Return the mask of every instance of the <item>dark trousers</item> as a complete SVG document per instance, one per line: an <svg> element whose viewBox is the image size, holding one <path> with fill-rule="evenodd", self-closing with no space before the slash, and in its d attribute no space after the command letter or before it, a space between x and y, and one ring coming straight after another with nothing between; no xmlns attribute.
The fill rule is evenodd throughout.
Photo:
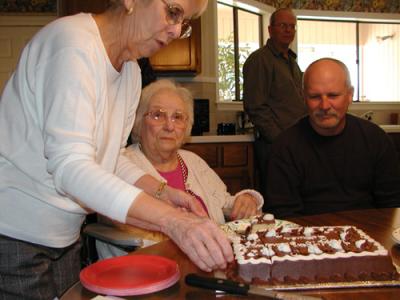
<svg viewBox="0 0 400 300"><path fill-rule="evenodd" d="M256 139L254 144L255 152L255 159L257 182L256 189L262 194L264 198L264 205L263 210L265 213L265 204L267 200L266 197L266 187L268 183L267 176L267 167L271 149L271 143L260 137Z"/></svg>
<svg viewBox="0 0 400 300"><path fill-rule="evenodd" d="M68 247L64 248L52 248L26 242L0 235L0 300L23 300L28 299L47 300L51 300L62 295L66 290L79 280L80 264L80 254L81 242L79 241Z"/></svg>

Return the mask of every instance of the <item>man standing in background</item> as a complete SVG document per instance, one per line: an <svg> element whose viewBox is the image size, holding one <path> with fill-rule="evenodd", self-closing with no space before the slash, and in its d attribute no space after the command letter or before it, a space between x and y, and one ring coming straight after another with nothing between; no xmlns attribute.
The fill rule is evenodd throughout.
<svg viewBox="0 0 400 300"><path fill-rule="evenodd" d="M305 114L306 110L302 96L302 73L296 61L297 55L288 47L294 39L296 30L296 18L291 9L284 8L276 10L271 16L268 29L270 37L265 46L252 53L246 61L243 68L244 88L243 92L244 108L256 130L255 152L258 168L258 182L260 191L265 198L265 188L267 183L266 172L271 143L281 132L292 125Z"/></svg>

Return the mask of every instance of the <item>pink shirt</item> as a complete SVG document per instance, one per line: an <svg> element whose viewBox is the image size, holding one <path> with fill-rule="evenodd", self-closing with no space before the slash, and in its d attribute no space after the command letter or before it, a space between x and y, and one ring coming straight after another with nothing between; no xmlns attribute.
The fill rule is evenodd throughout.
<svg viewBox="0 0 400 300"><path fill-rule="evenodd" d="M164 172L158 171L161 176L167 181L168 185L172 187L183 191L188 192L192 195L199 201L203 208L207 213L208 215L208 210L203 200L198 196L189 190L186 190L183 176L181 168L179 164L178 164L176 169L172 171L166 172ZM187 170L186 166L184 166L186 169Z"/></svg>

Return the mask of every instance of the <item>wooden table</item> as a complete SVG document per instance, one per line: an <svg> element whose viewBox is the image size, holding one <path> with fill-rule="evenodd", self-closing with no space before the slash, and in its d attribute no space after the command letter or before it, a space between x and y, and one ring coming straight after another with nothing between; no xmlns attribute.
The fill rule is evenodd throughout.
<svg viewBox="0 0 400 300"><path fill-rule="evenodd" d="M353 225L363 230L382 244L391 253L394 263L400 266L400 246L395 244L390 235L395 228L400 227L400 208L395 209L378 209L342 212L287 219L293 222L303 225L313 226L332 225ZM133 252L132 255L139 254L154 254L163 256L174 260L178 263L182 275L180 281L173 286L163 291L148 295L132 297L124 297L127 299L175 299L199 300L216 299L216 294L212 291L187 286L184 281L185 275L192 272L203 273L192 264L184 254L170 241L165 241L156 245ZM383 287L381 288L359 288L304 291L303 294L312 295L317 295L326 299L364 299L362 300L375 299L396 300L400 299L400 287ZM79 282L69 289L60 300L86 300L91 299L97 295L85 289ZM265 299L267 298L253 296L249 297L218 294L218 299L230 300L231 299Z"/></svg>

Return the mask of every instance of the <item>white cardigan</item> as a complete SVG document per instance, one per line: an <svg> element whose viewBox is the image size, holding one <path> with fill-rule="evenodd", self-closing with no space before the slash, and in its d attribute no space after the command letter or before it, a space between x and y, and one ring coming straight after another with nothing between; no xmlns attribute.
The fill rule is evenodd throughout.
<svg viewBox="0 0 400 300"><path fill-rule="evenodd" d="M188 176L186 184L189 189L190 189L203 200L208 210L211 219L220 224L225 223L224 213L228 215L233 206L235 200L238 195L245 193L250 193L257 199L259 210L262 206L264 201L260 193L254 190L242 190L234 196L230 195L227 191L227 187L216 173L208 165L203 159L194 153L186 150L179 150L178 152L184 161L188 169ZM129 146L126 150L125 156L128 157L131 161L145 172L162 181L166 181L158 172L151 163L145 156L137 144ZM123 176L117 169L117 175Z"/></svg>

